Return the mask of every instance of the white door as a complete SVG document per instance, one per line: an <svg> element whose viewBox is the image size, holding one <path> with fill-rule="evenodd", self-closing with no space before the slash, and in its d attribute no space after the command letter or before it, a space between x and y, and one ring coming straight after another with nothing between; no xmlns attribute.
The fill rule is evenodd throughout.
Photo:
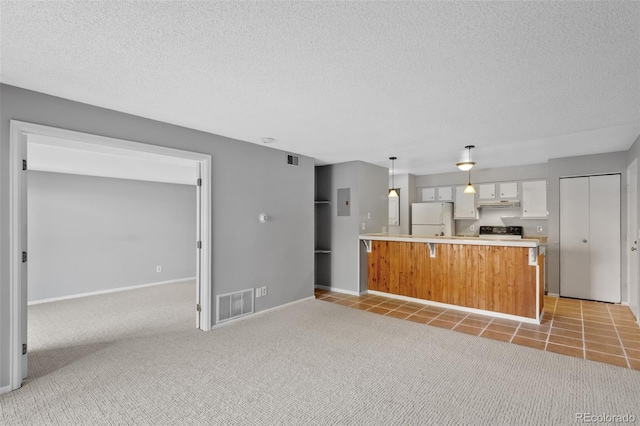
<svg viewBox="0 0 640 426"><path fill-rule="evenodd" d="M589 177L590 195L590 274L590 295L589 299L617 303L621 302L620 281L620 249L621 241L620 212L620 175L613 175L593 176Z"/></svg>
<svg viewBox="0 0 640 426"><path fill-rule="evenodd" d="M568 178L560 180L560 295L566 297L588 299L589 294L588 287L590 281L589 264L589 181L587 176L580 178Z"/></svg>
<svg viewBox="0 0 640 426"><path fill-rule="evenodd" d="M605 175L585 177L560 179L560 290L561 296L620 303L620 175Z"/></svg>
<svg viewBox="0 0 640 426"><path fill-rule="evenodd" d="M640 314L639 310L640 300L639 266L638 239L640 236L638 233L638 225L637 216L638 212L637 205L638 200L637 193L638 189L637 180L638 176L637 171L637 160L631 164L627 170L627 178L628 185L627 189L628 223L627 246L628 264L628 298L629 306L636 319L640 321Z"/></svg>

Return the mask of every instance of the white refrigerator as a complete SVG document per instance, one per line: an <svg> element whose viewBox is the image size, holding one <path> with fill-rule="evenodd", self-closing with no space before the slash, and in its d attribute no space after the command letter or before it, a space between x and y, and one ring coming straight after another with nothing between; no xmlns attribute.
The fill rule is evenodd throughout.
<svg viewBox="0 0 640 426"><path fill-rule="evenodd" d="M412 227L411 234L415 236L451 236L454 234L453 203L412 203L411 219Z"/></svg>

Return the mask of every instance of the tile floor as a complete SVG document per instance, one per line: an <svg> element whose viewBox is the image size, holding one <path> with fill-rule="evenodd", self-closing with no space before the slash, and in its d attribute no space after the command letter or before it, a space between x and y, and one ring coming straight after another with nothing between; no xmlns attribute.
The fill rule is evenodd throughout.
<svg viewBox="0 0 640 426"><path fill-rule="evenodd" d="M317 299L400 319L456 331L533 348L610 364L622 367L640 370L640 329L628 307L619 305L545 296L545 315L541 325L535 325L470 313L458 310L442 308L375 295L352 296L316 288L315 295Z"/></svg>

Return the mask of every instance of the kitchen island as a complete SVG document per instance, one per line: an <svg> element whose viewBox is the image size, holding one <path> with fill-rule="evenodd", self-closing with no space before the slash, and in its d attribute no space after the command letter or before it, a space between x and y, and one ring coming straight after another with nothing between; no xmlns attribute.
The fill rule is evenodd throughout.
<svg viewBox="0 0 640 426"><path fill-rule="evenodd" d="M544 251L539 249L539 241L535 239L487 240L470 237L414 237L410 235L376 234L366 234L359 237L367 251L367 291L419 302L539 324L544 312Z"/></svg>

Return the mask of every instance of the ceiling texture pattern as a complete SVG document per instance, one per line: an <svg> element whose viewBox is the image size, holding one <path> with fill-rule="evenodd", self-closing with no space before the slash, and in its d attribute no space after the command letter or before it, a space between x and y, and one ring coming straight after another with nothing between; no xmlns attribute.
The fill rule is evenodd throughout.
<svg viewBox="0 0 640 426"><path fill-rule="evenodd" d="M640 134L640 1L584 2L404 2L319 2L109 2L1 2L0 82L258 144L267 136L277 140L270 147L315 157L318 165L360 160L389 167L388 156L397 155L396 173L426 174L455 171L455 163L466 157L465 145L474 144L473 156L479 169L546 162L548 158L626 150Z"/></svg>

